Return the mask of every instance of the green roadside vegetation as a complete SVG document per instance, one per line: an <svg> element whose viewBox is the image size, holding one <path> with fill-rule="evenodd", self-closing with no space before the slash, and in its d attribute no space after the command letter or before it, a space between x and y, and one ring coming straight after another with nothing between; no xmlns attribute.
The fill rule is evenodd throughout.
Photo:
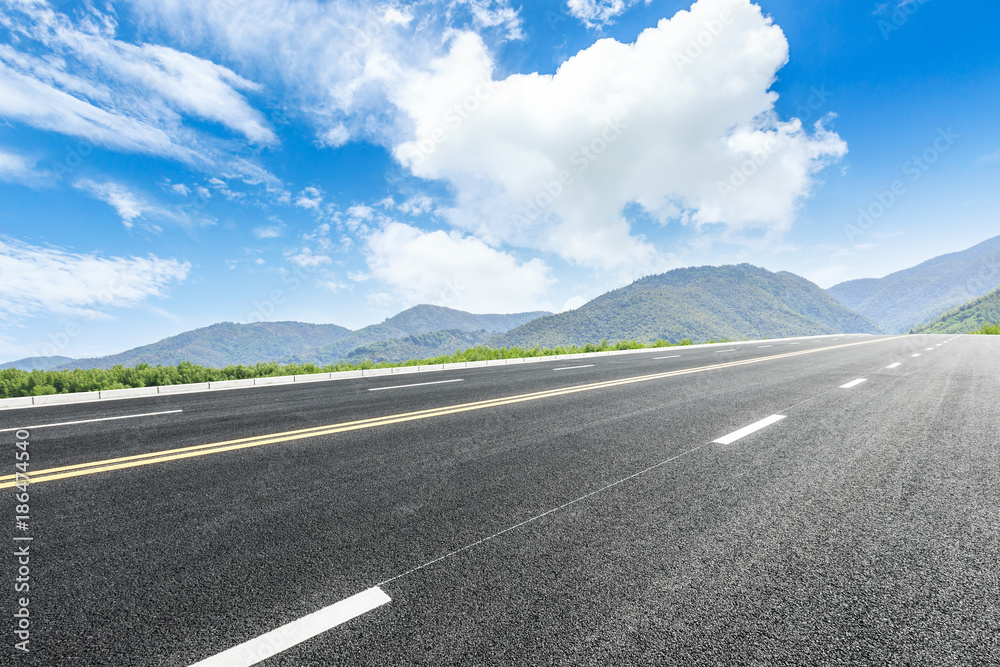
<svg viewBox="0 0 1000 667"><path fill-rule="evenodd" d="M972 332L978 335L1000 335L1000 322L994 324L984 324L979 330Z"/></svg>
<svg viewBox="0 0 1000 667"><path fill-rule="evenodd" d="M685 339L675 344L661 339L647 345L633 340L609 343L606 339L599 344L589 344L582 346L492 348L480 345L450 354L427 359L416 359L398 363L365 361L357 364L339 363L322 366L310 363L298 364L259 363L255 365L233 365L222 368L213 368L182 362L174 366L140 364L133 367L115 366L109 369L40 370L28 371L17 369L0 370L0 398L8 398L206 382L370 369L560 355L617 350L660 348L694 344L691 339ZM711 339L709 343L732 342L724 339Z"/></svg>
<svg viewBox="0 0 1000 667"><path fill-rule="evenodd" d="M962 334L983 333L984 328L995 327L994 323L1000 322L1000 288L982 296L944 313L934 321L912 329L910 333L925 334Z"/></svg>

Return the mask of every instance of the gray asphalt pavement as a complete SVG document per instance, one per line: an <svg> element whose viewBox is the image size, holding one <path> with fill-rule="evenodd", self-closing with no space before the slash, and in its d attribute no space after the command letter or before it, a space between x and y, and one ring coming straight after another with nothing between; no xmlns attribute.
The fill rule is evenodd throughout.
<svg viewBox="0 0 1000 667"><path fill-rule="evenodd" d="M716 348L675 348L634 355L3 411L0 429L30 427L30 531L17 532L15 489L2 489L11 553L15 537L31 535L30 654L15 650L16 635L8 632L1 665L193 665L377 586L392 600L268 658L261 665L605 665L1000 664L1000 339L980 336L851 337ZM130 468L110 460L275 434L269 443L166 460L153 456ZM9 555L2 562L9 625L15 625L17 560ZM0 477L15 473L15 432L0 433ZM773 415L784 418L727 445L712 442ZM80 476L44 481L44 470L99 463ZM59 426L46 425L150 413L157 415Z"/></svg>

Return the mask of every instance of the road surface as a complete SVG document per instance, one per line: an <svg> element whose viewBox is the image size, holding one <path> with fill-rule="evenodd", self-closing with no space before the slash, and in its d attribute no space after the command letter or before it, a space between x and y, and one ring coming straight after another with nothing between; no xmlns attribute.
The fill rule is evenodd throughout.
<svg viewBox="0 0 1000 667"><path fill-rule="evenodd" d="M1000 338L981 336L841 337L708 348L673 348L632 355L1 411L0 473L10 552L30 544L30 653L14 649L19 637L8 631L3 664L94 665L401 665L998 664L1000 658ZM28 430L30 514L27 530L19 530L13 476L18 427ZM16 627L18 558L3 559L8 627Z"/></svg>

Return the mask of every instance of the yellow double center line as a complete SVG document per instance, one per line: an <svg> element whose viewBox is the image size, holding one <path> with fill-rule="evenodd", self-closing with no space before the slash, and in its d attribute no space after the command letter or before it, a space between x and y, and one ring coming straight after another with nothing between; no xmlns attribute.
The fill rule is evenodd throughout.
<svg viewBox="0 0 1000 667"><path fill-rule="evenodd" d="M895 339L879 339L724 363L581 385L399 414L213 443L33 471L29 474L31 484L149 465L225 452L346 432L479 410L577 393L770 361L863 345ZM10 488L16 485L15 475L0 476L0 489Z"/></svg>

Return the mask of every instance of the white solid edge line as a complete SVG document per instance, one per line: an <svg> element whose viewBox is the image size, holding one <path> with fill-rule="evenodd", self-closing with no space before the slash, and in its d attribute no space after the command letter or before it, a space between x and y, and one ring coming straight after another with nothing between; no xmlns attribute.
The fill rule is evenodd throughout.
<svg viewBox="0 0 1000 667"><path fill-rule="evenodd" d="M458 382L464 381L464 379L453 379L451 380L437 381L422 383L388 386L384 387L368 388L368 391L381 391L395 389L408 388L412 387L433 385Z"/></svg>
<svg viewBox="0 0 1000 667"><path fill-rule="evenodd" d="M713 443L727 445L732 443L755 432L773 424L785 418L785 415L773 415L713 441Z"/></svg>
<svg viewBox="0 0 1000 667"><path fill-rule="evenodd" d="M841 389L849 389L857 386L867 381L867 379L857 379L855 380L840 386Z"/></svg>
<svg viewBox="0 0 1000 667"><path fill-rule="evenodd" d="M653 359L655 360L659 360L677 358L681 357L683 355L671 355L673 356L658 357Z"/></svg>
<svg viewBox="0 0 1000 667"><path fill-rule="evenodd" d="M902 365L901 362L897 362L885 367L888 369L893 369L898 367Z"/></svg>
<svg viewBox="0 0 1000 667"><path fill-rule="evenodd" d="M590 365L585 365L569 367L564 367L553 369L553 371L557 371L570 370L578 369L589 368L594 366L594 364L588 364Z"/></svg>
<svg viewBox="0 0 1000 667"><path fill-rule="evenodd" d="M31 430L45 428L74 425L115 420L145 417L169 414L180 413L184 411L181 409L167 411L127 415L74 421L21 427L16 428L0 429L0 433L7 432L12 432L20 430Z"/></svg>
<svg viewBox="0 0 1000 667"><path fill-rule="evenodd" d="M387 603L391 602L391 598L380 588L376 586L278 628L192 665L191 667L250 667L307 640Z"/></svg>

